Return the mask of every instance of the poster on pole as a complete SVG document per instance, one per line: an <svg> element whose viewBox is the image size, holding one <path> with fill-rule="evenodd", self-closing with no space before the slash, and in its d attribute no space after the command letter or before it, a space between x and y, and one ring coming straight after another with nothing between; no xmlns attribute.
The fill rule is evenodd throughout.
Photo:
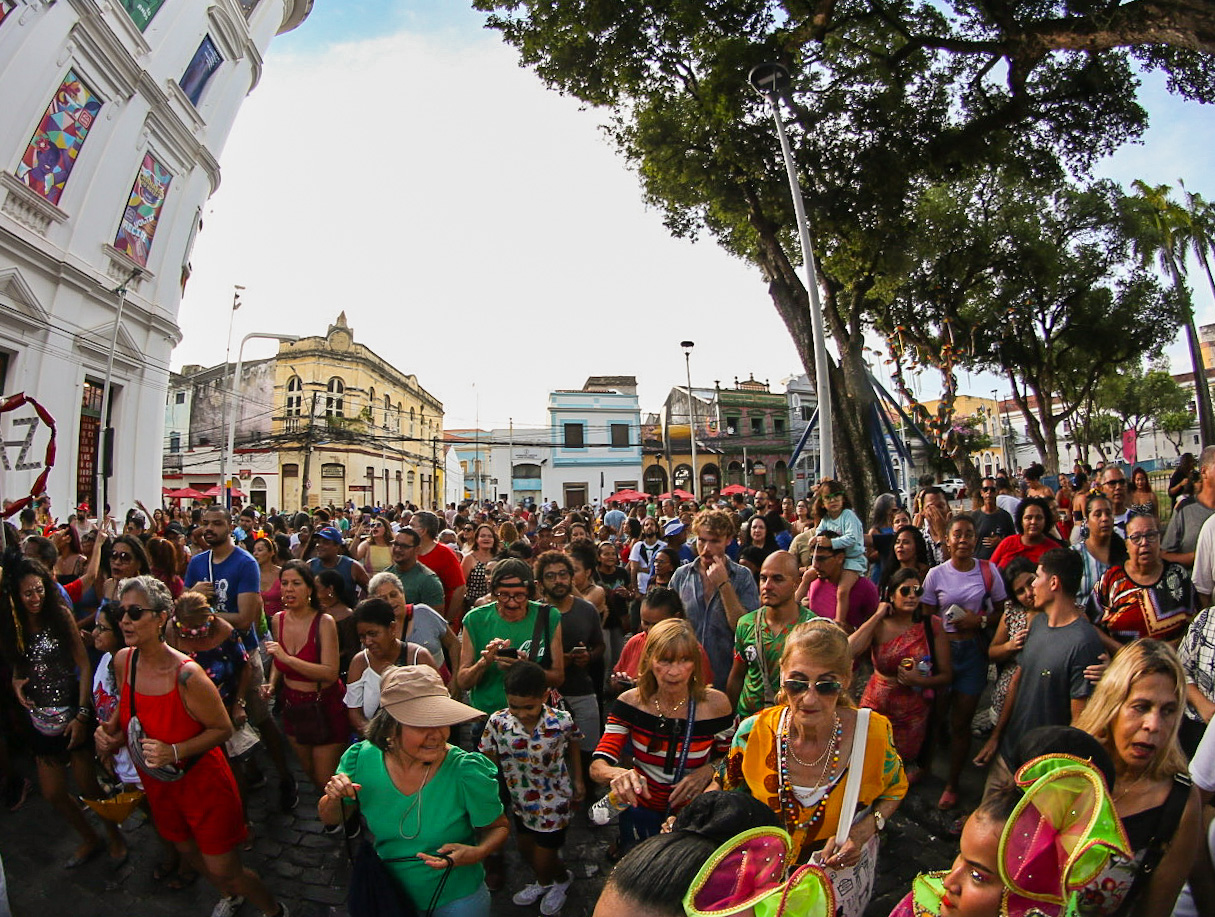
<svg viewBox="0 0 1215 917"><path fill-rule="evenodd" d="M80 151L102 105L102 101L83 84L74 71L69 71L48 106L32 137L16 171L17 178L51 203L57 206Z"/></svg>
<svg viewBox="0 0 1215 917"><path fill-rule="evenodd" d="M139 29L144 32L156 14L163 5L166 0L122 0L122 6Z"/></svg>
<svg viewBox="0 0 1215 917"><path fill-rule="evenodd" d="M133 185L114 243L114 247L145 267L165 198L173 176L159 164L150 153L146 153Z"/></svg>

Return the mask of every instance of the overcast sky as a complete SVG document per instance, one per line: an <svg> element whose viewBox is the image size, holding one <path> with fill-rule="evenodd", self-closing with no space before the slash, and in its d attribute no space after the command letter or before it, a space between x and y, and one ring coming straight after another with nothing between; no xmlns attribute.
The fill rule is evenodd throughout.
<svg viewBox="0 0 1215 917"><path fill-rule="evenodd" d="M600 134L602 116L548 90L462 0L318 0L307 22L271 44L262 81L244 104L221 157L222 185L203 210L205 226L192 253L193 272L179 317L184 336L172 364L222 362L234 283L246 286L233 334L233 348L251 330L320 335L343 309L357 339L418 381L445 405L447 428L547 424L547 392L579 387L588 375L637 375L643 412L657 410L670 386L684 384L683 338L693 339L693 385L732 384L735 377L777 381L802 367L757 271L705 240L695 244L669 238L658 213L643 206L638 180ZM1179 102L1151 85L1145 97L1154 120L1146 145L1124 149L1105 169L1113 178L1175 184L1179 176L1208 199L1215 198L1215 172L1206 153L1215 146L1215 121L1209 108ZM1195 273L1197 320L1215 321L1210 291ZM251 341L245 356L268 356L274 345ZM991 380L973 379L974 394L991 394ZM1175 369L1184 370L1184 347L1173 347Z"/></svg>

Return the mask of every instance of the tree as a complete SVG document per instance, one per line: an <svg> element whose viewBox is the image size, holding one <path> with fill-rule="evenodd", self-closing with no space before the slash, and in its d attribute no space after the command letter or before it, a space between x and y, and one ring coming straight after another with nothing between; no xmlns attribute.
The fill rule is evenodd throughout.
<svg viewBox="0 0 1215 917"><path fill-rule="evenodd" d="M1141 180L1132 183L1137 193L1125 199L1124 210L1130 232L1134 235L1136 250L1145 264L1157 260L1162 270L1170 279L1181 310L1195 381L1195 399L1202 446L1215 444L1215 420L1197 330L1195 324L1190 290L1184 279L1186 272L1185 257L1194 229L1191 213L1170 198L1171 188L1167 185L1151 186Z"/></svg>
<svg viewBox="0 0 1215 917"><path fill-rule="evenodd" d="M907 358L941 367L948 395L955 390L954 365L959 362L1006 376L1041 461L1051 474L1058 472L1058 427L1088 404L1098 383L1162 349L1176 328L1176 312L1156 282L1144 271L1128 264L1132 246L1119 218L1120 190L1107 181L1080 190L1062 182L1031 179L1007 169L929 189L914 212L918 233L906 246L914 262L902 283L891 285L889 306L878 326L887 331L896 366L895 383L904 389L899 364ZM1097 435L1090 418L1082 437Z"/></svg>
<svg viewBox="0 0 1215 917"><path fill-rule="evenodd" d="M1132 431L1137 441L1150 425L1157 422L1158 418L1172 412L1185 411L1190 397L1162 365L1155 365L1145 372L1140 365L1106 377L1100 384L1096 394L1096 404L1119 419L1118 433ZM1115 441L1121 446L1121 435Z"/></svg>
<svg viewBox="0 0 1215 917"><path fill-rule="evenodd" d="M1180 456L1183 450L1185 436L1196 424L1195 413L1187 408L1183 409L1165 412L1156 419L1156 425L1175 449L1176 455Z"/></svg>
<svg viewBox="0 0 1215 917"><path fill-rule="evenodd" d="M763 60L780 60L793 74L790 130L810 214L823 288L824 323L841 356L831 373L840 470L862 512L880 479L869 424L876 415L863 361L864 333L881 315L906 262L900 245L917 233L909 215L926 186L1015 159L1033 174L1084 173L1096 158L1143 132L1147 117L1137 101L1132 56L1169 74L1175 91L1200 100L1215 99L1209 59L1215 48L1215 13L1201 0L1139 0L1120 6L1045 0L1031 7L1016 0L957 1L950 7L931 0L631 0L474 0L474 5L549 85L609 112L608 135L638 172L647 201L660 209L671 232L691 239L706 231L729 251L757 266L810 374L814 373L807 294L799 274L795 224L768 114L744 81L749 68Z"/></svg>

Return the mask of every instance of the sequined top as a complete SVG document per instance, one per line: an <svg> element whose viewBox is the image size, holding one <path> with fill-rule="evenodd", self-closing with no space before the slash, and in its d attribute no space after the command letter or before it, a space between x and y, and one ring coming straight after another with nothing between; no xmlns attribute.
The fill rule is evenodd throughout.
<svg viewBox="0 0 1215 917"><path fill-rule="evenodd" d="M47 628L43 628L29 639L25 658L29 680L24 690L27 697L34 706L67 706L77 704L79 685L70 649Z"/></svg>

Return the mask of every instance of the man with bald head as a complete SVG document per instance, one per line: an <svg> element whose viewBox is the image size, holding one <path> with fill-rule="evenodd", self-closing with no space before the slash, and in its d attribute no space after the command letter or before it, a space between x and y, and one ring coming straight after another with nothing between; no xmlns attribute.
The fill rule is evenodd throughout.
<svg viewBox="0 0 1215 917"><path fill-rule="evenodd" d="M813 619L816 614L796 601L796 594L801 578L796 558L788 551L776 551L768 556L761 567L759 589L761 607L742 616L736 627L733 665L728 678L726 691L740 717L750 716L774 704L780 678L779 664L788 634L799 623Z"/></svg>

